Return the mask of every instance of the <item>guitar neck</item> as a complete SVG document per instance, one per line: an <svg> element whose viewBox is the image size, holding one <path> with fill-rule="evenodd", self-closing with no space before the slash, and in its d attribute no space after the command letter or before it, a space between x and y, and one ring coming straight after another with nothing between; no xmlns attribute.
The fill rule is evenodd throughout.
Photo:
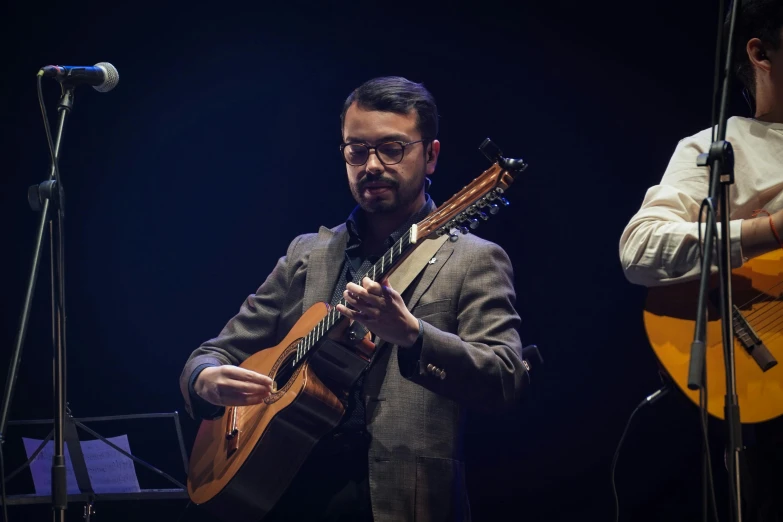
<svg viewBox="0 0 783 522"><path fill-rule="evenodd" d="M491 142L487 139L481 148L489 156L496 157L497 162L451 198L440 208L418 223L411 226L393 246L366 272L359 275L358 280L368 277L377 282L388 276L415 248L419 239L448 233L453 228L459 227L463 233L467 233L469 227L473 230L483 220L489 219L484 210L492 214L498 213L499 208L497 202L507 206L507 201L501 196L513 181L514 175L526 169L527 165L522 160L506 160L501 157L499 150L491 149ZM343 317L333 305L326 316L300 341L294 361L294 366L298 365L310 351ZM341 299L338 304L346 305L345 299ZM504 168L498 163L503 160Z"/></svg>
<svg viewBox="0 0 783 522"><path fill-rule="evenodd" d="M417 235L417 225L415 224L407 230L381 258L366 271L357 277L359 284L366 276L376 282L381 281L393 272L400 264L415 248ZM306 357L310 350L344 317L337 310L336 306L331 306L327 314L300 342L294 362L295 366ZM337 304L347 306L345 299L341 299Z"/></svg>

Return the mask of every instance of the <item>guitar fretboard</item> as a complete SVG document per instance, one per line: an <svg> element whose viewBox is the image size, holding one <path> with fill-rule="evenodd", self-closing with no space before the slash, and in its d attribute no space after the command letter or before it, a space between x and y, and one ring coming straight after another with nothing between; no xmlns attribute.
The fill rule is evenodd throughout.
<svg viewBox="0 0 783 522"><path fill-rule="evenodd" d="M417 226L413 225L378 261L365 272L360 274L357 279L361 281L365 276L377 282L382 279L407 252L413 247ZM296 355L293 362L294 368L306 357L309 352L343 316L337 311L336 305L331 307L326 316L298 343ZM347 305L345 300L341 299L338 304Z"/></svg>

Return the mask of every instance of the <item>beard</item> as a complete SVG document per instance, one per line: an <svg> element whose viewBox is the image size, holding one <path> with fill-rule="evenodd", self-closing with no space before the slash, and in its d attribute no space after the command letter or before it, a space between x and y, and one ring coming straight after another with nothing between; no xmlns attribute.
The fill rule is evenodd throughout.
<svg viewBox="0 0 783 522"><path fill-rule="evenodd" d="M350 188L352 195L359 205L365 212L379 214L392 213L409 206L418 198L423 185L424 173L402 182L382 175L367 175L357 183L351 183ZM388 192L377 196L364 192L369 183L382 183L388 186Z"/></svg>

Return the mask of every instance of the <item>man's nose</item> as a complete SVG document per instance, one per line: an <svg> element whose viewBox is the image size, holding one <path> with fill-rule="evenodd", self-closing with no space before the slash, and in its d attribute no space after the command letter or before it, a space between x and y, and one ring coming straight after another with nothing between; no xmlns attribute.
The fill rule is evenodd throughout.
<svg viewBox="0 0 783 522"><path fill-rule="evenodd" d="M374 150L369 155L366 165L366 170L367 172L375 174L383 172L385 166L380 161Z"/></svg>

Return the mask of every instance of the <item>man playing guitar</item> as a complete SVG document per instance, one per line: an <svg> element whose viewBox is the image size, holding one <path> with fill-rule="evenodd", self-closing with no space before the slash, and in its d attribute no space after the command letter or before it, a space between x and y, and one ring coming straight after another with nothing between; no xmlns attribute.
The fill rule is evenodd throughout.
<svg viewBox="0 0 783 522"><path fill-rule="evenodd" d="M470 520L465 484L462 433L466 409L501 410L515 406L529 378L521 353L511 262L499 246L469 234L444 243L419 275L402 294L387 284L359 277L411 227L436 209L425 189L428 176L434 173L441 148L437 137L438 117L433 97L423 86L398 77L370 79L346 99L342 115L342 144L340 149L352 195L358 204L343 225L295 238L268 278L245 302L216 338L206 341L190 355L179 382L190 414L201 419L218 419L227 407L259 404L274 392L272 378L238 366L252 354L280 342L304 311L316 302L347 303L336 307L341 314L362 325L383 341L366 373L350 393L341 423L320 441L279 502L264 520L346 520L387 522L406 520ZM317 169L317 158L308 158L304 150L302 162Z"/></svg>

